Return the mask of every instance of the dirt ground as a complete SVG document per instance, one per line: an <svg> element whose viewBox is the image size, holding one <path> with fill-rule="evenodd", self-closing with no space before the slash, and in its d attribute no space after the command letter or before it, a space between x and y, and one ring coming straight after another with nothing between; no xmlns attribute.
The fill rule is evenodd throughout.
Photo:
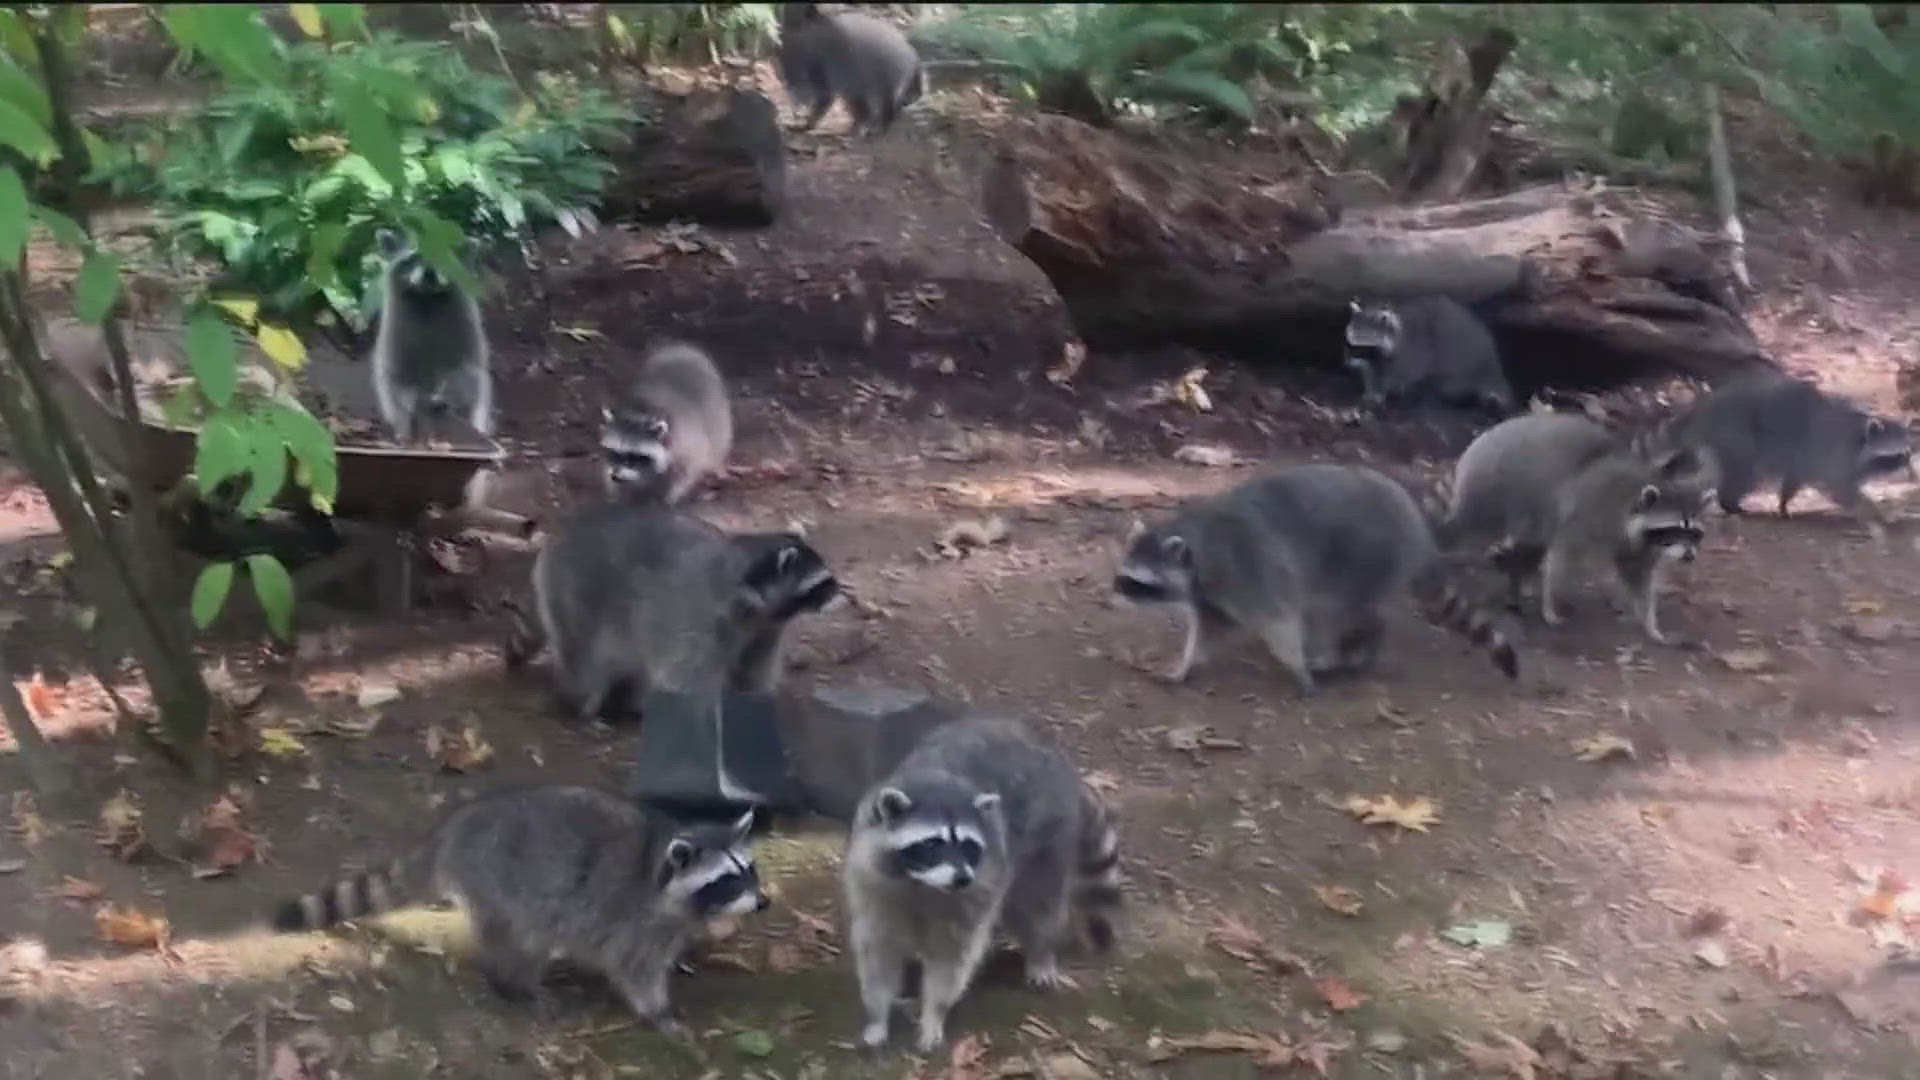
<svg viewBox="0 0 1920 1080"><path fill-rule="evenodd" d="M1176 623L1114 602L1108 585L1129 520L1248 475L1175 459L1188 442L1228 447L1247 463L1332 459L1429 472L1444 449L1419 432L1357 418L1353 390L1327 369L1267 382L1232 364L1210 365L1211 413L1140 399L1194 357L1097 355L1064 387L1045 378L1069 335L1045 280L979 223L974 194L987 119L933 101L878 144L828 133L794 140L791 213L777 228L750 234L615 232L556 253L550 320L515 282L490 307L505 434L517 454L501 500L551 521L593 494L585 460L602 392L655 334L708 344L737 383L737 471L699 510L729 528L802 522L864 605L800 624L793 682L910 684L1033 720L1071 745L1122 821L1132 909L1117 959L1071 969L1079 988L1044 998L994 968L953 1016L954 1049L930 1061L856 1051L857 1006L831 889L839 839L826 829L777 833L762 848L780 902L722 934L674 989L696 1039L680 1045L634 1026L612 1001L576 987L547 1017L495 1000L462 955L458 921L427 911L336 934L269 936L252 925L273 901L391 852L457 793L523 778L619 783L632 736L598 736L554 717L542 685L501 672L497 601L525 581L526 550L450 548L461 586L403 622L303 615L296 649L265 650L244 611L213 644L264 743L227 769L260 859L215 877L194 872L208 855L178 835L214 798L110 733L110 715L58 595L58 541L42 499L11 470L0 496L9 661L47 680L34 695L88 796L70 809L22 804L17 762L0 757L14 825L0 839L0 1075L10 1077L1066 1077L1239 1077L1289 1069L1338 1077L1920 1077L1920 909L1906 885L1920 868L1920 555L1909 526L1884 547L1807 495L1795 517L1715 521L1701 559L1678 574L1664 611L1692 647L1652 648L1590 586L1564 629L1519 622L1524 677L1510 685L1465 645L1406 615L1374 672L1303 697L1267 658L1246 650L1173 687L1149 675L1178 649ZM1788 365L1892 409L1894 363L1920 336L1908 297L1920 274L1920 219L1852 206L1823 170L1755 137L1747 151L1779 187L1751 217L1757 331ZM96 840L100 802L124 790L139 805L150 854L125 862ZM1344 804L1352 795L1431 799L1439 816L1424 832L1361 824ZM166 917L166 951L103 944L96 918L106 904ZM464 775L436 768L427 733L470 726L493 749L492 761ZM950 523L996 516L1010 526L1004 542L945 558L932 545ZM1632 756L1581 761L1580 748L1613 735L1632 742Z"/></svg>

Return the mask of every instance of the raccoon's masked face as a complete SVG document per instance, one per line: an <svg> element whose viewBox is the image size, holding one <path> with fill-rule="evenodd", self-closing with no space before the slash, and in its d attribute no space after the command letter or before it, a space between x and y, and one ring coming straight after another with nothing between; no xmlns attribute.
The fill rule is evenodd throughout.
<svg viewBox="0 0 1920 1080"><path fill-rule="evenodd" d="M794 533L759 533L736 536L733 541L748 552L749 564L742 586L742 602L775 621L784 621L803 613L820 611L840 594L839 582L819 552Z"/></svg>
<svg viewBox="0 0 1920 1080"><path fill-rule="evenodd" d="M1346 346L1344 362L1348 368L1356 370L1376 368L1385 363L1395 349L1401 328L1399 318L1390 306L1376 303L1364 304L1353 300L1350 304L1350 315L1345 334Z"/></svg>
<svg viewBox="0 0 1920 1080"><path fill-rule="evenodd" d="M389 261L388 272L390 280L399 291L417 301L443 300L455 294L457 285L440 273L434 265L397 233L383 228L377 236L377 248L382 257Z"/></svg>
<svg viewBox="0 0 1920 1080"><path fill-rule="evenodd" d="M729 828L688 830L668 841L656 872L662 904L697 919L764 910L771 902L761 888L754 859L748 841L754 815L750 810Z"/></svg>
<svg viewBox="0 0 1920 1080"><path fill-rule="evenodd" d="M1869 417L1863 426L1856 461L1857 470L1862 478L1900 474L1913 475L1911 430L1906 424L1879 417Z"/></svg>
<svg viewBox="0 0 1920 1080"><path fill-rule="evenodd" d="M1637 495L1625 523L1628 541L1657 551L1665 557L1684 562L1695 561L1704 533L1700 523L1714 495L1712 467L1700 454L1690 448L1668 452L1656 460L1651 480Z"/></svg>
<svg viewBox="0 0 1920 1080"><path fill-rule="evenodd" d="M994 837L998 834L1000 796L996 793L978 793L955 808L916 804L906 793L892 787L880 791L874 800L871 824L883 830L883 863L891 873L936 890L954 892L965 890L976 880Z"/></svg>
<svg viewBox="0 0 1920 1080"><path fill-rule="evenodd" d="M1114 580L1114 591L1131 601L1143 603L1187 601L1194 595L1194 560L1190 543L1185 537L1162 528L1148 529L1136 522L1123 562Z"/></svg>
<svg viewBox="0 0 1920 1080"><path fill-rule="evenodd" d="M648 414L624 414L617 416L609 410L603 410L603 429L601 446L606 464L606 484L611 493L633 492L642 493L652 490L666 473L670 462L669 425L665 419Z"/></svg>

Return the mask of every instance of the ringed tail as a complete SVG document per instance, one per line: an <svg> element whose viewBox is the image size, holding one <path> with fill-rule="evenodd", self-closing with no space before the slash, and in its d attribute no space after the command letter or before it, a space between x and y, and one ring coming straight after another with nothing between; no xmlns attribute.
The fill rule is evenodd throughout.
<svg viewBox="0 0 1920 1080"><path fill-rule="evenodd" d="M1083 919L1088 940L1095 950L1105 953L1111 949L1115 938L1112 915L1123 903L1119 862L1119 839L1104 801L1083 783L1081 787L1082 822L1078 848L1074 897Z"/></svg>
<svg viewBox="0 0 1920 1080"><path fill-rule="evenodd" d="M1488 652L1495 666L1510 679L1517 679L1519 668L1516 649L1487 611L1460 594L1436 561L1415 583L1415 591L1425 605L1430 621L1463 637Z"/></svg>
<svg viewBox="0 0 1920 1080"><path fill-rule="evenodd" d="M406 877L405 860L395 860L386 866L367 870L341 878L319 891L285 900L274 911L272 922L274 929L281 932L311 931L389 911L410 902L400 884Z"/></svg>

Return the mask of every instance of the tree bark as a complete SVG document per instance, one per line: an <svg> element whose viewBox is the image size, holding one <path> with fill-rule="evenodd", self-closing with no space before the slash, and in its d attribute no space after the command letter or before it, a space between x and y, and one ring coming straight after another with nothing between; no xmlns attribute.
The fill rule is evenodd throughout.
<svg viewBox="0 0 1920 1080"><path fill-rule="evenodd" d="M1741 367L1768 363L1695 238L1676 227L1637 220L1603 188L1540 187L1477 201L1346 216L1308 182L1269 184L1206 164L1178 160L1062 117L1043 116L1014 126L1003 136L983 184L987 220L1050 278L1081 338L1093 348L1120 349L1181 345L1269 364L1338 364L1348 302L1358 296L1445 295L1477 307L1496 334L1516 389L1605 386L1664 371L1714 378Z"/></svg>
<svg viewBox="0 0 1920 1080"><path fill-rule="evenodd" d="M1505 27L1493 26L1474 44L1463 49L1448 69L1440 74L1419 110L1411 117L1407 137L1407 153L1398 171L1395 185L1404 200L1459 198L1475 172L1479 148L1484 145L1486 121L1482 105L1501 67L1517 44L1517 38Z"/></svg>

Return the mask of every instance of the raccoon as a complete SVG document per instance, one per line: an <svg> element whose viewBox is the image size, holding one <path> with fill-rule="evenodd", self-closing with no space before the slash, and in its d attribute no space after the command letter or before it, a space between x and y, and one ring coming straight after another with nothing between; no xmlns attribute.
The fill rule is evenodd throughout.
<svg viewBox="0 0 1920 1080"><path fill-rule="evenodd" d="M424 423L440 427L450 421L463 421L483 436L493 432L492 387L488 348L478 303L464 288L442 276L418 250L409 247L397 232L383 229L378 235L378 250L388 263L384 276L384 295L372 357L374 388L380 413L400 443L412 442Z"/></svg>
<svg viewBox="0 0 1920 1080"><path fill-rule="evenodd" d="M1742 500L1761 479L1779 480L1778 513L1784 518L1794 497L1806 484L1816 487L1844 509L1861 516L1876 534L1883 531L1887 516L1859 490L1863 481L1878 476L1913 472L1911 432L1905 423L1877 417L1805 381L1770 372L1738 377L1700 399L1669 428L1675 439L1710 453L1718 470L1718 502L1728 514L1740 514Z"/></svg>
<svg viewBox="0 0 1920 1080"><path fill-rule="evenodd" d="M836 99L844 101L855 125L881 134L890 129L900 111L924 95L925 77L917 52L897 28L881 20L858 12L826 13L813 3L782 4L779 64L782 80L797 107L807 111L803 131L815 128Z"/></svg>
<svg viewBox="0 0 1920 1080"><path fill-rule="evenodd" d="M474 928L482 970L490 985L505 998L524 1000L535 994L549 961L560 958L605 975L639 1017L673 1029L668 994L669 975L690 932L708 917L759 911L768 906L748 842L752 813L730 824L680 824L630 801L585 786L545 785L490 793L448 811L411 851L381 868L348 876L315 893L284 901L272 915L277 931L311 930L405 906L452 898L464 909Z"/></svg>
<svg viewBox="0 0 1920 1080"><path fill-rule="evenodd" d="M1453 471L1451 504L1438 534L1449 549L1469 540L1490 543L1495 566L1507 575L1516 602L1525 579L1538 577L1542 620L1553 626L1562 622L1555 600L1576 563L1599 555L1611 559L1629 604L1650 640L1668 643L1658 624L1657 599L1664 568L1671 561L1693 562L1703 535L1701 517L1713 495L1714 470L1710 459L1688 447L1671 444L1657 434L1614 432L1584 417L1565 414L1537 414L1511 418L1481 434L1464 452Z"/></svg>
<svg viewBox="0 0 1920 1080"><path fill-rule="evenodd" d="M701 695L727 686L762 692L773 690L782 673L782 639L787 623L802 613L819 610L838 594L839 582L818 552L801 538L790 533L727 534L691 514L656 505L614 502L585 511L552 539L536 559L533 575L538 632L523 626L509 643L508 664L523 663L542 646L551 646L560 695L567 707L585 720L607 715L655 686Z"/></svg>
<svg viewBox="0 0 1920 1080"><path fill-rule="evenodd" d="M723 468L733 440L731 408L726 386L711 359L701 350L685 343L669 342L656 346L647 356L636 379L616 407L605 410L601 445L606 459L608 492L614 496L679 503L703 478Z"/></svg>
<svg viewBox="0 0 1920 1080"><path fill-rule="evenodd" d="M1514 412L1515 398L1502 367L1496 342L1484 323L1468 309L1450 298L1434 295L1397 301L1351 302L1346 333L1345 365L1362 379L1364 403L1374 407L1397 404L1431 404L1481 411L1503 417Z"/></svg>
<svg viewBox="0 0 1920 1080"><path fill-rule="evenodd" d="M951 721L928 733L890 775L865 795L855 813L843 862L842 885L851 945L865 1016L861 1040L868 1046L882 1045L909 960L922 964L918 1049L928 1053L943 1041L946 1015L966 990L998 928L1004 927L1022 947L1028 983L1047 990L1062 984L1056 950L1072 939L1076 913L1088 943L1103 953L1113 945L1112 915L1121 904L1118 840L1102 802L1086 787L1068 756L1012 720L967 718Z"/></svg>
<svg viewBox="0 0 1920 1080"><path fill-rule="evenodd" d="M1487 650L1496 666L1511 679L1519 674L1516 649L1486 614L1455 591L1439 558L1427 518L1404 489L1380 473L1353 465L1309 464L1286 467L1185 506L1170 519L1153 527L1136 526L1113 587L1118 594L1134 601L1177 603L1188 610L1188 632L1181 656L1167 677L1180 682L1217 648L1244 630L1257 635L1306 692L1313 690L1316 673L1362 670L1372 665L1384 632L1383 606L1409 588L1427 607L1429 618Z"/></svg>

